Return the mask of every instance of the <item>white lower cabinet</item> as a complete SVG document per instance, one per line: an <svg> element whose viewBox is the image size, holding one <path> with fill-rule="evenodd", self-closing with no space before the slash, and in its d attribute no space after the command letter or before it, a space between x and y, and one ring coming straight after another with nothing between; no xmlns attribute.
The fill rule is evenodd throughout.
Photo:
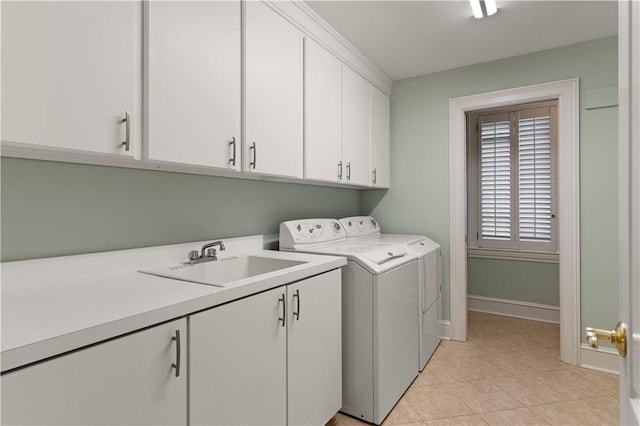
<svg viewBox="0 0 640 426"><path fill-rule="evenodd" d="M1 378L2 411L1 424L80 425L187 425L187 404L186 319L180 319L122 337L5 374Z"/></svg>
<svg viewBox="0 0 640 426"><path fill-rule="evenodd" d="M339 269L328 273L286 286L289 303L287 331L288 377L287 383L288 397L288 425L324 425L342 407L342 354L341 273Z"/></svg>
<svg viewBox="0 0 640 426"><path fill-rule="evenodd" d="M324 425L342 407L341 271L334 270L307 279L250 296L179 319L3 374L1 380L1 424L78 425L187 425L220 425Z"/></svg>
<svg viewBox="0 0 640 426"><path fill-rule="evenodd" d="M284 293L285 289L280 287L190 316L190 424L195 425L284 425L286 421L286 329L280 320L285 302Z"/></svg>
<svg viewBox="0 0 640 426"><path fill-rule="evenodd" d="M298 425L324 424L341 408L341 282L340 271L336 270L292 284L274 289L190 316L190 423L194 425L281 425L285 424Z"/></svg>

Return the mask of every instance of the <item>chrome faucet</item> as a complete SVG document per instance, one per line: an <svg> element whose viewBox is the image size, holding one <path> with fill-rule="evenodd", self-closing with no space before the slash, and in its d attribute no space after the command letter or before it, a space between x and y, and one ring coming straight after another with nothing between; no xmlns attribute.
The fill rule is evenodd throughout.
<svg viewBox="0 0 640 426"><path fill-rule="evenodd" d="M225 244L221 241L217 241L210 243L203 245L200 253L196 250L190 251L188 255L190 264L195 264L204 262L217 260L217 250L212 247L218 246L221 251L225 251Z"/></svg>

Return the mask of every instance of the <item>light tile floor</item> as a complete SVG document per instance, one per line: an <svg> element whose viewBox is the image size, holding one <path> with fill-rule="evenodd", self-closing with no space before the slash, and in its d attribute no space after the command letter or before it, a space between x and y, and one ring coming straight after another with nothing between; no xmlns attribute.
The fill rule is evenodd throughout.
<svg viewBox="0 0 640 426"><path fill-rule="evenodd" d="M469 311L468 342L442 341L424 370L418 376L385 420L382 426L401 425L421 426L428 425L614 425L619 424L618 409L618 376L581 368L561 362L559 354L559 325ZM356 419L339 413L329 422L328 426L367 425Z"/></svg>

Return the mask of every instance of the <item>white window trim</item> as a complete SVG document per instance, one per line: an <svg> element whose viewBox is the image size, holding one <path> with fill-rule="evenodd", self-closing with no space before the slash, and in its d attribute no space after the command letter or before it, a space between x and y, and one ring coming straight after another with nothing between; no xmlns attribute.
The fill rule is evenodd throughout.
<svg viewBox="0 0 640 426"><path fill-rule="evenodd" d="M492 248L481 248L467 247L467 254L468 258L478 258L502 260L515 260L535 262L546 263L559 263L559 254L552 252L543 252L523 250L498 249Z"/></svg>
<svg viewBox="0 0 640 426"><path fill-rule="evenodd" d="M558 237L560 280L560 328L561 340L560 345L561 359L565 362L578 365L580 348L580 246L579 185L579 79L567 80L449 99L449 154L450 176L450 294L451 306L450 327L451 339L465 341L467 337L467 248L465 239L466 223L465 201L466 197L466 112L554 98L558 98L558 194L559 232Z"/></svg>

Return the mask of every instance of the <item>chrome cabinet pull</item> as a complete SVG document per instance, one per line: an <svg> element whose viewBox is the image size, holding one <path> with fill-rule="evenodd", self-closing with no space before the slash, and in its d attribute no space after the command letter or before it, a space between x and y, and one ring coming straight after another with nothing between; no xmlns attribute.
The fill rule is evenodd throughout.
<svg viewBox="0 0 640 426"><path fill-rule="evenodd" d="M342 161L339 161L338 164L338 180L342 180L343 172Z"/></svg>
<svg viewBox="0 0 640 426"><path fill-rule="evenodd" d="M347 181L350 181L351 175L351 167L350 162L348 162L346 167L347 169L347 175L346 177Z"/></svg>
<svg viewBox="0 0 640 426"><path fill-rule="evenodd" d="M285 294L281 294L283 295L279 298L279 304L281 301L282 305L282 317L280 317L278 318L281 323L282 321L282 327L285 327L286 323L286 301Z"/></svg>
<svg viewBox="0 0 640 426"><path fill-rule="evenodd" d="M256 159L257 155L256 144L257 143L253 142L251 148L250 146L250 151L252 151L252 159L249 164L250 167L255 170L256 166Z"/></svg>
<svg viewBox="0 0 640 426"><path fill-rule="evenodd" d="M125 118L121 119L121 123L125 123L125 139L121 144L121 146L124 146L126 151L130 151L131 129L131 118L130 111L125 111Z"/></svg>
<svg viewBox="0 0 640 426"><path fill-rule="evenodd" d="M232 155L229 161L229 163L233 166L237 165L236 164L236 136L232 137L232 141L229 142L229 144L232 148Z"/></svg>
<svg viewBox="0 0 640 426"><path fill-rule="evenodd" d="M172 337L172 341L176 341L176 363L171 364L173 369L174 367L176 371L175 373L175 377L179 377L180 373L181 359L181 347L180 330L176 330L175 332L175 336Z"/></svg>
<svg viewBox="0 0 640 426"><path fill-rule="evenodd" d="M293 315L296 319L298 322L300 319L300 298L299 289L296 289L296 293L293 296L294 300L295 298L297 303L296 309L293 313Z"/></svg>
<svg viewBox="0 0 640 426"><path fill-rule="evenodd" d="M377 170L378 169L374 168L372 174L373 172L373 184L376 184L377 182Z"/></svg>

